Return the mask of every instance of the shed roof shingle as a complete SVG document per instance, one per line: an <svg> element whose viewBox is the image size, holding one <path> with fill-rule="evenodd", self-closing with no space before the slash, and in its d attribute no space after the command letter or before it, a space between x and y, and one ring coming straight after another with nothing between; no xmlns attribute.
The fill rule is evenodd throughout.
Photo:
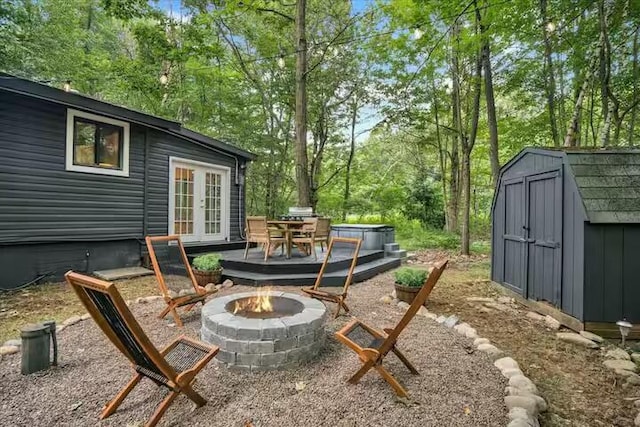
<svg viewBox="0 0 640 427"><path fill-rule="evenodd" d="M567 152L566 154L582 198L590 222L603 223L640 223L640 150L630 150L625 152L594 151L590 152Z"/></svg>

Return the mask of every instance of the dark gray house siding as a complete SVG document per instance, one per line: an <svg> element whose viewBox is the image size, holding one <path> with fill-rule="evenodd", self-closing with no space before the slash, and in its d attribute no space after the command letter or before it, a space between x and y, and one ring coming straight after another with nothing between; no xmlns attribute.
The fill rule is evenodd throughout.
<svg viewBox="0 0 640 427"><path fill-rule="evenodd" d="M166 234L168 229L169 160L171 156L230 167L230 239L240 239L242 205L240 185L236 185L236 170L254 157L249 153L182 128L178 124L45 86L0 74L0 145L0 272L0 289L9 289L37 279L54 280L70 269L90 272L95 270L138 265L144 250L144 236L148 234ZM128 122L130 129L128 177L79 172L65 170L67 108L84 111Z"/></svg>
<svg viewBox="0 0 640 427"><path fill-rule="evenodd" d="M130 239L142 236L143 210L144 151L143 130L132 125L130 145L130 176L126 177L70 172L65 170L66 107L59 105L0 91L0 224L0 243L57 242L63 237L65 241L79 240Z"/></svg>
<svg viewBox="0 0 640 427"><path fill-rule="evenodd" d="M640 177L640 153L636 151L618 151L588 150L570 151L537 149L525 149L502 168L492 210L492 279L528 299L545 301L583 322L612 323L625 317L632 322L640 322L640 264L636 259L640 249L640 192L637 185ZM554 242L561 251L560 263L537 262L552 251L549 241L538 244L540 236L532 236L532 216L536 216L546 230L561 228L561 237ZM534 190L530 183L540 177L548 176L553 169L562 175L561 187L549 185ZM531 289L532 278L537 274L542 277L543 289L541 293ZM545 247L546 255L540 255L533 263L531 249L536 246ZM557 284L551 274L551 267L560 269ZM521 279L519 286L513 286L513 276ZM549 289L549 283L553 283L554 289ZM561 200L559 205L551 200Z"/></svg>

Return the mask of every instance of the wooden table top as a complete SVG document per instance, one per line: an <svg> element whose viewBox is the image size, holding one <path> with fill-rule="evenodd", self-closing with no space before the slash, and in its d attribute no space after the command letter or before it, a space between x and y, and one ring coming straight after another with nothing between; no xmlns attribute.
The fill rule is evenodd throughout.
<svg viewBox="0 0 640 427"><path fill-rule="evenodd" d="M302 225L306 223L304 221L290 220L269 220L268 219L267 224L272 225Z"/></svg>

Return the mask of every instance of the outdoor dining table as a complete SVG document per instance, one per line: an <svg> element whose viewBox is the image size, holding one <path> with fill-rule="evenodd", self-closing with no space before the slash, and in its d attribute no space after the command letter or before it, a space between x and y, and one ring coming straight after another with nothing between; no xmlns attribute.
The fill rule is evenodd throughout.
<svg viewBox="0 0 640 427"><path fill-rule="evenodd" d="M291 258L292 240L292 233L297 230L301 229L305 222L300 220L268 220L267 223L268 226L275 226L284 233L286 241L286 255L287 259ZM300 248L303 253L307 252Z"/></svg>

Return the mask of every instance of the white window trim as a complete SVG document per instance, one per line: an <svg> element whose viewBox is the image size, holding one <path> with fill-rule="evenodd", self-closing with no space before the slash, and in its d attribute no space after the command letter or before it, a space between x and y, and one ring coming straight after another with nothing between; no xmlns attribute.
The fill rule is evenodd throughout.
<svg viewBox="0 0 640 427"><path fill-rule="evenodd" d="M226 197L224 203L224 209L226 216L224 224L221 224L221 232L223 240L230 241L231 221L231 168L226 166L172 156L169 156L169 165L168 200L168 235L175 235L174 223L175 221L175 195L172 187L175 179L175 169L174 164L177 163L188 165L198 166L213 170L218 170L224 173L226 176L225 182L226 186ZM209 240L185 242L185 245L208 242Z"/></svg>
<svg viewBox="0 0 640 427"><path fill-rule="evenodd" d="M85 112L68 108L67 112L66 137L66 170L76 172L127 177L129 176L129 155L130 127L129 123ZM122 169L120 170L90 166L75 165L73 162L74 146L74 123L76 116L103 123L118 126L123 128L122 161Z"/></svg>

